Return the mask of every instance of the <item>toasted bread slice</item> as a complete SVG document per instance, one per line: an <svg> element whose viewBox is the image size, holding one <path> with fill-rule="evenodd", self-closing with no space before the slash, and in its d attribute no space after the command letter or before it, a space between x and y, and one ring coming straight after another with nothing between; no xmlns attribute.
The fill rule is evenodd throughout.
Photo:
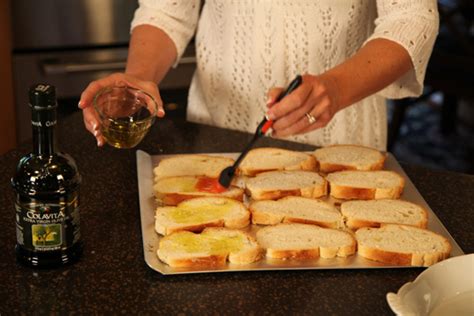
<svg viewBox="0 0 474 316"><path fill-rule="evenodd" d="M448 257L451 251L451 246L448 240L444 237L428 230L410 226L402 225L388 224L378 228L362 228L357 230L355 234L358 242L358 254L368 259L394 265L429 266Z"/></svg>
<svg viewBox="0 0 474 316"><path fill-rule="evenodd" d="M355 145L333 145L331 146L325 147L315 150L313 154L318 162L319 171L326 173L345 170L361 170L365 171L374 170L382 170L387 155L375 149L367 147Z"/></svg>
<svg viewBox="0 0 474 316"><path fill-rule="evenodd" d="M275 226L267 226L261 229L257 233L257 240L261 247L266 249L266 256L270 258L285 259L311 259L320 257L324 258L345 257L349 256L355 253L356 249L356 242L353 236L349 233L344 231L319 227L314 225L289 223L287 224L279 224Z"/></svg>
<svg viewBox="0 0 474 316"><path fill-rule="evenodd" d="M339 228L343 226L342 216L339 212L332 204L319 200L301 197L295 197L289 196L276 201L270 200L255 201L250 204L249 208L252 213L252 224L275 225L281 223L298 223L311 224L329 228Z"/></svg>
<svg viewBox="0 0 474 316"><path fill-rule="evenodd" d="M186 155L178 155L168 158L162 159L158 165L154 170L155 181L159 179L167 177L186 176L204 176L212 178L218 178L222 170L229 166L233 165L234 160L230 158L206 155L202 154L190 154Z"/></svg>
<svg viewBox="0 0 474 316"><path fill-rule="evenodd" d="M285 170L307 170L312 171L316 170L316 159L312 155L300 152L277 148L268 147L266 148L257 148L250 150L238 168L238 173L247 176L254 176L259 173L270 171Z"/></svg>
<svg viewBox="0 0 474 316"><path fill-rule="evenodd" d="M203 197L196 198L182 202L175 207L158 207L155 214L155 228L156 232L162 235L167 235L177 231L186 230L186 231L199 232L208 227L213 227L242 228L248 226L250 221L250 213L243 203L232 199L220 197Z"/></svg>
<svg viewBox="0 0 474 316"><path fill-rule="evenodd" d="M165 205L176 205L183 201L194 198L201 197L208 197L212 196L221 197L226 197L240 201L243 201L244 190L231 185L227 190L220 192L212 192L199 190L198 184L202 177L196 176L180 176L178 177L168 177L157 180L153 188L156 198L161 201ZM217 183L217 179L213 180Z"/></svg>
<svg viewBox="0 0 474 316"><path fill-rule="evenodd" d="M329 183L331 196L341 199L362 199L366 200L371 199L395 199L399 198L403 190L405 182L404 178L398 174L392 171L378 170L380 171L342 171L328 174L326 178Z"/></svg>
<svg viewBox="0 0 474 316"><path fill-rule="evenodd" d="M383 224L399 224L415 226L422 228L426 228L428 219L428 213L424 208L416 204L407 201L390 199L383 199L381 200L372 200L364 201L360 200L354 201L348 201L341 204L341 212L345 220L346 226L352 229L357 229L363 227L379 227Z"/></svg>
<svg viewBox="0 0 474 316"><path fill-rule="evenodd" d="M249 178L246 182L246 190L253 200L257 200L278 199L287 196L300 196L312 198L316 198L327 195L327 184L325 179L315 172L307 171L271 171L258 174L255 178Z"/></svg>
<svg viewBox="0 0 474 316"><path fill-rule="evenodd" d="M226 264L227 260L232 263L237 264L248 264L256 261L261 258L261 249L253 238L244 232L225 228L212 228L205 228L201 235L186 231L180 231L164 237L160 240L159 247L157 254L160 260L173 267L182 267L221 266Z"/></svg>

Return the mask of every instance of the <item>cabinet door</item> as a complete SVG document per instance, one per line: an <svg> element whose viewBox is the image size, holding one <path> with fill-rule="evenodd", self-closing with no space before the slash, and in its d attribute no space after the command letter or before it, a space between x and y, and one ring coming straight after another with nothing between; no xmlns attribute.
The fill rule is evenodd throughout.
<svg viewBox="0 0 474 316"><path fill-rule="evenodd" d="M12 149L16 146L15 117L14 109L12 76L11 37L11 19L9 1L0 1L0 43L3 43L0 46L0 84L1 90L0 113L0 155Z"/></svg>

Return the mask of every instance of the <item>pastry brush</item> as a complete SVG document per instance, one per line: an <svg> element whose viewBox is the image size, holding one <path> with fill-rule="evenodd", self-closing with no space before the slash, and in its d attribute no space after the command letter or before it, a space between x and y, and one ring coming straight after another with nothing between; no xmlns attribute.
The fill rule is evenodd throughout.
<svg viewBox="0 0 474 316"><path fill-rule="evenodd" d="M260 122L252 139L246 146L241 153L233 165L226 168L221 171L217 184L223 187L218 191L222 191L229 187L232 180L235 174L237 168L245 157L249 151L260 137L266 134L266 132L273 126L273 121L268 119L267 117L263 117L265 118ZM281 101L284 97L288 95L300 85L302 81L302 77L299 75L289 84L287 89L279 95L276 101L277 102Z"/></svg>

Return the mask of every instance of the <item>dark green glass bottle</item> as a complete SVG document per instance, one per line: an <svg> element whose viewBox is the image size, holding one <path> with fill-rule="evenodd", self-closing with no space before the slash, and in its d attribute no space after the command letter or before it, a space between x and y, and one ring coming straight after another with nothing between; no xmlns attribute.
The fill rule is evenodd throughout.
<svg viewBox="0 0 474 316"><path fill-rule="evenodd" d="M17 234L16 255L18 261L29 266L46 268L61 266L75 261L82 255L82 245L80 233L79 206L79 189L81 178L74 160L67 154L56 151L55 137L54 132L57 121L56 111L57 105L54 86L46 84L38 84L30 88L29 99L32 113L33 147L33 152L20 159L11 182L16 194L16 230Z"/></svg>

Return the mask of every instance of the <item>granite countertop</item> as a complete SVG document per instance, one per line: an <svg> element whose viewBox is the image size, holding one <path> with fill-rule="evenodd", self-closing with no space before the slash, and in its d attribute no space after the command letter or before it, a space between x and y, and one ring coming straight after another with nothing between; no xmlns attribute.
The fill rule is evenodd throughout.
<svg viewBox="0 0 474 316"><path fill-rule="evenodd" d="M149 268L144 261L140 225L135 156L135 150L119 150L109 147L97 148L93 139L82 126L81 113L74 113L59 125L59 147L75 158L83 177L81 192L81 227L85 248L83 258L74 265L53 270L35 270L18 265L15 261L14 248L16 240L13 202L14 198L9 181L19 158L30 151L31 143L22 144L19 148L0 157L0 213L2 217L0 247L2 254L0 258L0 314L62 314L67 313L90 314L126 313L199 314L331 314L378 315L391 314L385 299L386 292L397 291L402 284L414 280L423 268L345 270L281 271L225 273L163 276ZM434 171L401 163L404 170L465 253L474 253L474 176L448 172ZM164 119L156 122L150 133L138 148L153 154L167 154L201 152L238 152L250 138L248 134L201 125L187 123L178 119L172 120ZM258 146L278 146L299 150L312 150L311 146L262 138Z"/></svg>

